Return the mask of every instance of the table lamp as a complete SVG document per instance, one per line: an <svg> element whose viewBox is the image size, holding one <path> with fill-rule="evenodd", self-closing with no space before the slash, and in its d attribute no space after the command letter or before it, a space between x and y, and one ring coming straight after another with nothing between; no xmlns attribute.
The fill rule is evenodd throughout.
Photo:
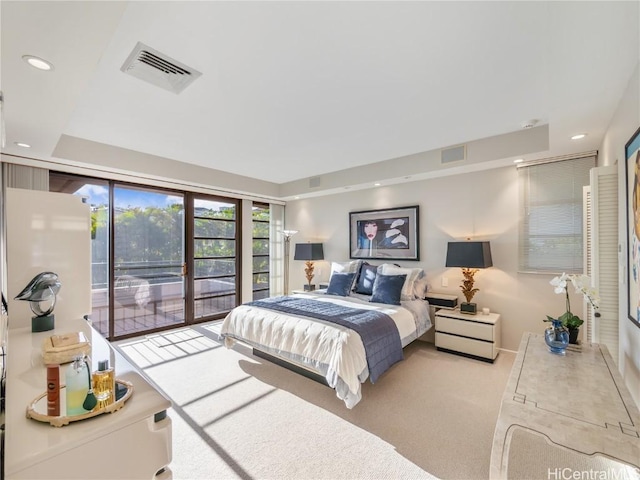
<svg viewBox="0 0 640 480"><path fill-rule="evenodd" d="M318 260L324 260L323 249L323 243L305 243L307 244L297 243L295 249L294 260L305 260L305 272L308 284L303 288L307 291L311 291L315 290L315 285L312 285L311 282L314 276L314 266L313 261Z"/></svg>
<svg viewBox="0 0 640 480"><path fill-rule="evenodd" d="M475 314L477 311L477 305L471 302L472 298L479 289L474 287L474 276L480 268L492 267L492 259L489 241L463 241L461 242L448 242L446 261L445 267L462 267L464 279L460 287L467 301L460 304L460 309L461 313Z"/></svg>

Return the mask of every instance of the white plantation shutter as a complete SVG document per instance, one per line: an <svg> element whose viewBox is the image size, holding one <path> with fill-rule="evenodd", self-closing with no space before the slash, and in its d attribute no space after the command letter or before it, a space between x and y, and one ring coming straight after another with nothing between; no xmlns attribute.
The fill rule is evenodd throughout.
<svg viewBox="0 0 640 480"><path fill-rule="evenodd" d="M595 166L595 154L578 158L566 159L519 166L518 171L520 192L519 255L519 271L535 273L583 273L583 186L589 185L589 170Z"/></svg>
<svg viewBox="0 0 640 480"><path fill-rule="evenodd" d="M591 270L592 286L596 288L600 297L599 315L597 318L593 309L588 309L588 318L591 325L591 341L606 345L614 361L618 364L619 360L619 343L618 320L619 316L618 297L619 290L618 253L618 179L616 166L594 168L591 172L591 207L590 211L591 229Z"/></svg>
<svg viewBox="0 0 640 480"><path fill-rule="evenodd" d="M584 248L585 254L584 259L584 273L593 279L593 244L592 205L591 186L585 186L583 189L583 196ZM593 336L595 313L589 301L584 301L585 309L585 339L588 344L593 343Z"/></svg>

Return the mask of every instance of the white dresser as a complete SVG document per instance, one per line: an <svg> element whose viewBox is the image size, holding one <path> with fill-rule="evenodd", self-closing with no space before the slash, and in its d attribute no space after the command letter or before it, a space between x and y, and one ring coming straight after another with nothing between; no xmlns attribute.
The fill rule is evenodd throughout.
<svg viewBox="0 0 640 480"><path fill-rule="evenodd" d="M173 476L168 466L172 457L172 421L166 414L172 403L140 375L130 363L84 320L64 321L56 316L56 330L32 334L30 327L9 330L8 339L5 446L4 470L6 479L169 479ZM49 335L83 331L92 345L92 364L95 370L99 360L108 359L118 378L133 383L134 393L120 410L58 427L26 418L25 414L28 404L46 390L46 369L41 358L41 342ZM60 368L63 381L66 364Z"/></svg>
<svg viewBox="0 0 640 480"><path fill-rule="evenodd" d="M468 314L455 310L438 309L435 316L435 344L438 350L454 353L490 362L494 361L498 354L500 347L501 330L500 315L495 313L483 314Z"/></svg>

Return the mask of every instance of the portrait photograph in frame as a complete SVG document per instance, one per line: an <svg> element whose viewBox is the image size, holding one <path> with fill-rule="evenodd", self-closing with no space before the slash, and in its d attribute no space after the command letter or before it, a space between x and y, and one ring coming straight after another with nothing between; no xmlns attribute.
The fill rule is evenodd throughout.
<svg viewBox="0 0 640 480"><path fill-rule="evenodd" d="M351 212L349 214L350 248L350 258L355 259L419 260L419 207L416 205L407 207Z"/></svg>
<svg viewBox="0 0 640 480"><path fill-rule="evenodd" d="M640 127L625 145L626 204L627 242L627 278L628 318L640 328Z"/></svg>

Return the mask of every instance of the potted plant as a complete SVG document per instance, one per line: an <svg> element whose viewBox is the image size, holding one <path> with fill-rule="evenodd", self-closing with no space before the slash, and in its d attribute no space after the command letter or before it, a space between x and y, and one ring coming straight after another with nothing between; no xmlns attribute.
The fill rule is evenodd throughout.
<svg viewBox="0 0 640 480"><path fill-rule="evenodd" d="M568 292L568 281L574 286L576 293L581 293L583 296L592 306L596 310L598 309L599 299L596 290L591 287L590 278L586 275L576 275L563 273L561 276L553 278L550 283L554 288L554 292L558 294L565 293L566 303L566 312L556 318L547 315L545 322L552 322L556 320L569 331L569 343L576 344L579 332L579 328L584 322L579 316L575 315L571 312L570 300Z"/></svg>

